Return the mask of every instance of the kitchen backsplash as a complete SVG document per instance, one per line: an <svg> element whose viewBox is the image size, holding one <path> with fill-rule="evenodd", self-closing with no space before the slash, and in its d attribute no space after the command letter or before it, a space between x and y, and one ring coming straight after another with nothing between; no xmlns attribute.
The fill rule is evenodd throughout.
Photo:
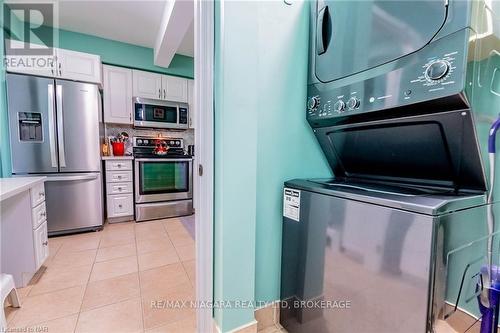
<svg viewBox="0 0 500 333"><path fill-rule="evenodd" d="M126 151L131 152L132 141L132 137L137 136L167 137L172 138L183 138L184 140L185 149L187 150L187 146L194 144L194 130L190 129L181 131L170 130L156 129L144 129L134 128L130 126L114 124L105 124L105 134L107 137L111 136L115 136L122 132L128 133L130 140L126 147Z"/></svg>

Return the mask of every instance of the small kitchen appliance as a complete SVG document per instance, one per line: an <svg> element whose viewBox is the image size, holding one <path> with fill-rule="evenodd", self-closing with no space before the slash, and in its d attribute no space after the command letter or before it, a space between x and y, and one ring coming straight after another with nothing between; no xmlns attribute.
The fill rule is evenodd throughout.
<svg viewBox="0 0 500 333"><path fill-rule="evenodd" d="M137 127L156 128L175 129L188 129L188 113L189 108L188 104L184 103L141 98L142 97L133 97L134 109L134 126Z"/></svg>
<svg viewBox="0 0 500 333"><path fill-rule="evenodd" d="M135 165L134 175L135 181L135 209L136 221L141 221L187 215L191 215L193 211L192 157L185 152L183 138L138 137L133 137L133 150Z"/></svg>

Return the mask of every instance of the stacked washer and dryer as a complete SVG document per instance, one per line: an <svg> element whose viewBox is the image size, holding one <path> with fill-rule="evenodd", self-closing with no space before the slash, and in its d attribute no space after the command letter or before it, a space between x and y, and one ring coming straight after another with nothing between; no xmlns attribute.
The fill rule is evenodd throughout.
<svg viewBox="0 0 500 333"><path fill-rule="evenodd" d="M493 230L487 226L494 215L500 222L500 183L495 184L488 145L491 125L497 121L500 111L500 5L496 1L430 0L408 1L311 1L309 78L306 116L335 176L331 179L293 180L285 182L282 254L280 323L290 332L437 332L461 310L479 317L477 297L481 294L482 281L481 268L498 262L499 243L498 222Z"/></svg>

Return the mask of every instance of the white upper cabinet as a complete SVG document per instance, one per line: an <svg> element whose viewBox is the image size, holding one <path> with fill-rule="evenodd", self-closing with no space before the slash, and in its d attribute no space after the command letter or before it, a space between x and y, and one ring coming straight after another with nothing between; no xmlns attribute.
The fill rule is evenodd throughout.
<svg viewBox="0 0 500 333"><path fill-rule="evenodd" d="M132 70L120 67L111 66L107 65L103 65L103 80L104 116L104 122L108 123L131 124L133 123L132 94Z"/></svg>
<svg viewBox="0 0 500 333"><path fill-rule="evenodd" d="M27 57L23 54L24 50L24 43L20 41L7 39L5 41L6 49L5 47L6 57L5 62L7 71L15 73L30 74L32 75L54 77L56 75L55 70L57 65L56 60L56 55L50 56L44 56L38 61L30 63L25 62L33 57ZM30 49L35 49L37 45L29 43ZM11 45L11 47L7 47L7 45Z"/></svg>
<svg viewBox="0 0 500 333"><path fill-rule="evenodd" d="M54 48L54 57L41 56L34 64L30 63L23 64L22 61L26 62L34 57L27 57L22 54L22 42L12 40L6 40L6 43L11 43L15 47L6 49L8 52L7 56L17 56L11 61L7 61L7 71L12 72L65 79L101 84L102 80L101 75L101 61L99 55ZM31 44L30 48L36 48L35 44Z"/></svg>
<svg viewBox="0 0 500 333"><path fill-rule="evenodd" d="M162 79L163 99L165 100L181 102L187 103L188 99L188 88L187 79L172 76L164 75L163 74Z"/></svg>
<svg viewBox="0 0 500 333"><path fill-rule="evenodd" d="M136 70L133 70L133 93L134 97L139 97L155 99L162 99L163 95L162 86L162 75L154 73Z"/></svg>
<svg viewBox="0 0 500 333"><path fill-rule="evenodd" d="M79 81L82 81L96 83L101 83L101 64L100 57L96 55L61 49L57 49L57 73L58 77Z"/></svg>
<svg viewBox="0 0 500 333"><path fill-rule="evenodd" d="M134 97L138 97L174 101L187 103L188 97L187 79L171 76L137 70L133 70L133 93Z"/></svg>
<svg viewBox="0 0 500 333"><path fill-rule="evenodd" d="M195 129L195 122L197 110L195 106L194 85L194 80L187 80L188 82L188 91L189 117L189 128Z"/></svg>

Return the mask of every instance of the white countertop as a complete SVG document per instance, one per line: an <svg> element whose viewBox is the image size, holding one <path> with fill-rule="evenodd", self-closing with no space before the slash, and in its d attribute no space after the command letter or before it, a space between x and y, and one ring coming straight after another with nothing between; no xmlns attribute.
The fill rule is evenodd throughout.
<svg viewBox="0 0 500 333"><path fill-rule="evenodd" d="M39 183L45 181L47 177L13 177L11 178L0 178L0 201L2 201L16 195L33 187Z"/></svg>
<svg viewBox="0 0 500 333"><path fill-rule="evenodd" d="M132 156L102 156L101 159L104 160L132 160L135 158Z"/></svg>

